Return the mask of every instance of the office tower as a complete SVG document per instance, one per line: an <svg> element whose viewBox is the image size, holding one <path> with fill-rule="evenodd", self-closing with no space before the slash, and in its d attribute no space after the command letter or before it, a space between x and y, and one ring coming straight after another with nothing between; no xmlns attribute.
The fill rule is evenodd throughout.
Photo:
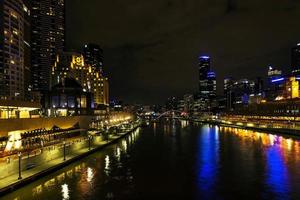
<svg viewBox="0 0 300 200"><path fill-rule="evenodd" d="M279 95L280 97L284 89L284 85L285 79L283 75L282 76L282 71L275 68L271 66L269 66L268 71L268 80L267 85L266 96L268 101L274 101Z"/></svg>
<svg viewBox="0 0 300 200"><path fill-rule="evenodd" d="M207 78L208 73L210 70L210 57L206 56L200 56L199 59L199 95L203 97L208 97L209 92L208 89L208 76Z"/></svg>
<svg viewBox="0 0 300 200"><path fill-rule="evenodd" d="M84 45L83 50L83 55L86 63L97 68L102 72L103 68L103 52L102 48L99 45L95 44L90 44L92 43Z"/></svg>
<svg viewBox="0 0 300 200"><path fill-rule="evenodd" d="M216 107L216 76L215 72L211 71L211 60L209 56L200 56L199 59L199 92L197 96L195 97L202 111L209 111L209 112L214 108L212 107Z"/></svg>
<svg viewBox="0 0 300 200"><path fill-rule="evenodd" d="M58 53L63 51L65 42L65 4L64 0L31 0L32 8L31 14L32 18L32 22L31 26L32 30L31 40L32 50L32 87L34 91L45 91L49 90L51 83L50 84L51 76L51 67L54 63Z"/></svg>
<svg viewBox="0 0 300 200"><path fill-rule="evenodd" d="M178 99L175 97L169 97L167 100L165 105L167 110L177 110L178 104Z"/></svg>
<svg viewBox="0 0 300 200"><path fill-rule="evenodd" d="M28 21L28 16L29 12L28 9L22 0L2 0L0 3L0 89L0 99L11 99L24 100L24 91L25 87L24 82L24 75L29 66L28 59L28 54L30 50L28 48L28 36L27 34L29 22Z"/></svg>
<svg viewBox="0 0 300 200"><path fill-rule="evenodd" d="M32 100L31 91L32 87L31 86L31 41L31 5L30 0L23 0L24 20L24 35L23 39L24 45L24 92L25 92L24 96L25 100Z"/></svg>
<svg viewBox="0 0 300 200"><path fill-rule="evenodd" d="M292 74L295 76L300 76L300 43L299 43L294 47L292 48L291 53L291 62Z"/></svg>
<svg viewBox="0 0 300 200"><path fill-rule="evenodd" d="M216 81L216 76L215 72L211 71L210 70L207 74L207 78L208 82L206 83L208 83L207 88L208 92L208 96L210 100L214 100L215 99L217 94L216 95L217 90L216 92L217 88Z"/></svg>
<svg viewBox="0 0 300 200"><path fill-rule="evenodd" d="M226 99L226 107L228 110L232 110L233 108L234 96L232 88L233 88L234 80L231 78L225 78L224 81L224 95Z"/></svg>
<svg viewBox="0 0 300 200"><path fill-rule="evenodd" d="M234 96L234 106L241 105L248 105L249 103L249 98L255 94L255 82L251 80L245 79L240 79L234 83L232 89Z"/></svg>
<svg viewBox="0 0 300 200"><path fill-rule="evenodd" d="M256 79L255 86L255 93L256 95L260 95L263 96L264 88L264 81L261 77L257 77Z"/></svg>

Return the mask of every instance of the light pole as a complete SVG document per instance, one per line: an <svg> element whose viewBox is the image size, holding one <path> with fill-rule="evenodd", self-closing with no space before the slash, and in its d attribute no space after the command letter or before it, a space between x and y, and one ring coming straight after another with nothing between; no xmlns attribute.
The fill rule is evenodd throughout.
<svg viewBox="0 0 300 200"><path fill-rule="evenodd" d="M64 140L63 145L63 150L64 158L64 162L66 159L66 142Z"/></svg>
<svg viewBox="0 0 300 200"><path fill-rule="evenodd" d="M91 149L91 136L89 134L88 138L89 146L89 152Z"/></svg>
<svg viewBox="0 0 300 200"><path fill-rule="evenodd" d="M21 172L21 152L18 153L19 169L19 175L18 180L21 180L22 179Z"/></svg>

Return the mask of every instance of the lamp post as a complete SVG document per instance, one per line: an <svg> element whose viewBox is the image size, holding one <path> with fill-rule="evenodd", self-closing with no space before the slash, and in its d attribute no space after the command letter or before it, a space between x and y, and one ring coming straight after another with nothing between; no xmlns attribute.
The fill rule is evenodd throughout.
<svg viewBox="0 0 300 200"><path fill-rule="evenodd" d="M64 158L64 162L66 159L66 142L64 140L63 145L63 150Z"/></svg>
<svg viewBox="0 0 300 200"><path fill-rule="evenodd" d="M21 180L22 179L21 172L21 152L18 153L19 169L19 175L18 180Z"/></svg>
<svg viewBox="0 0 300 200"><path fill-rule="evenodd" d="M89 152L91 149L91 136L89 134L88 138L89 146Z"/></svg>

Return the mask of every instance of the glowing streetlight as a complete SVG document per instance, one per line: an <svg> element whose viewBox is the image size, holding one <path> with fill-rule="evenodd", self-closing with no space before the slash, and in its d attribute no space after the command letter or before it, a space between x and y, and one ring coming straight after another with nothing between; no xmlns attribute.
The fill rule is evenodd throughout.
<svg viewBox="0 0 300 200"><path fill-rule="evenodd" d="M92 136L89 135L88 137L89 147L89 152L91 149L91 140Z"/></svg>
<svg viewBox="0 0 300 200"><path fill-rule="evenodd" d="M21 152L18 153L19 165L19 175L18 180L21 180L22 179L21 172L21 155L22 157Z"/></svg>

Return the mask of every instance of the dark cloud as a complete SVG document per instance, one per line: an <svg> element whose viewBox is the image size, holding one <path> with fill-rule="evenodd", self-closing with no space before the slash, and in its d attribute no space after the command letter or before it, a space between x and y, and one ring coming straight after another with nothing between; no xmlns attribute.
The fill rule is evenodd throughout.
<svg viewBox="0 0 300 200"><path fill-rule="evenodd" d="M223 76L248 77L260 76L266 74L266 65L273 64L288 70L289 62L290 47L300 39L300 12L298 0L174 0L153 0L149 1L133 0L67 0L67 43L70 48L79 48L84 42L96 42L103 46L105 53L105 69L110 79L112 96L133 102L139 101L148 103L155 102L161 102L171 95L180 95L197 91L197 58L200 53L212 55L213 60L213 68L217 73L220 88Z"/></svg>

